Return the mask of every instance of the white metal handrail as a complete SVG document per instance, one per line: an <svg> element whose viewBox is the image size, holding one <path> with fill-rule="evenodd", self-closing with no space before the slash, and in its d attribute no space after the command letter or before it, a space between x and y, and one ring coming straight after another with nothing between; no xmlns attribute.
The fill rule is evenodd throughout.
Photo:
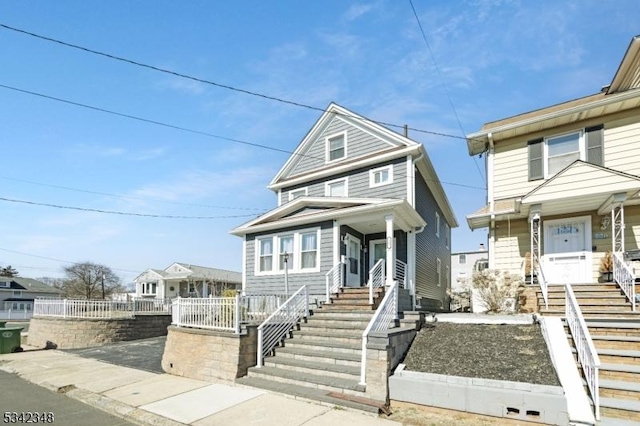
<svg viewBox="0 0 640 426"><path fill-rule="evenodd" d="M133 302L124 302L105 300L67 299L36 299L34 302L34 316L40 316L70 318L106 319L119 318L133 318L135 314Z"/></svg>
<svg viewBox="0 0 640 426"><path fill-rule="evenodd" d="M326 303L330 303L330 298L331 294L337 293L343 285L344 281L344 272L343 263L339 261L326 275Z"/></svg>
<svg viewBox="0 0 640 426"><path fill-rule="evenodd" d="M263 367L263 362L265 355L271 352L276 346L302 317L308 317L309 313L309 301L307 287L303 286L289 298L258 327L257 360L257 368Z"/></svg>
<svg viewBox="0 0 640 426"><path fill-rule="evenodd" d="M576 349L580 363L582 367L589 391L592 397L595 410L595 416L598 421L600 419L599 380L599 376L600 360L590 335L589 331L576 298L570 284L565 284L566 304L565 308L566 318Z"/></svg>
<svg viewBox="0 0 640 426"><path fill-rule="evenodd" d="M624 260L622 253L617 252L613 253L614 265L613 273L615 282L618 284L632 304L632 311L636 310L635 274L629 265Z"/></svg>
<svg viewBox="0 0 640 426"><path fill-rule="evenodd" d="M548 284L545 277L542 265L538 262L535 267L537 280L541 290L545 304L545 309L548 309Z"/></svg>
<svg viewBox="0 0 640 426"><path fill-rule="evenodd" d="M394 281L392 285L388 289L381 303L362 334L361 361L361 368L360 385L366 385L366 350L369 333L389 329L392 323L398 319L398 282Z"/></svg>
<svg viewBox="0 0 640 426"><path fill-rule="evenodd" d="M406 276L407 264L404 262L398 259L396 259L395 264L395 278L398 282L399 283L399 287L405 289L406 287Z"/></svg>
<svg viewBox="0 0 640 426"><path fill-rule="evenodd" d="M385 284L386 275L385 277L385 264L386 260L384 259L379 259L377 263L370 269L369 274L369 279L367 285L369 288L369 304L373 306L373 296L375 288L383 287Z"/></svg>

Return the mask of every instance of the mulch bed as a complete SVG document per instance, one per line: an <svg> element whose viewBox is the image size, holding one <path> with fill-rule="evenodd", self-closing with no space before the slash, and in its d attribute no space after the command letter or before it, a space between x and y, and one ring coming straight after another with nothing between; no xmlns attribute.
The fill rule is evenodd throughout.
<svg viewBox="0 0 640 426"><path fill-rule="evenodd" d="M538 325L495 325L473 324L429 323L417 334L404 360L407 370L447 375L512 381L546 385L560 385L548 352L547 347Z"/></svg>

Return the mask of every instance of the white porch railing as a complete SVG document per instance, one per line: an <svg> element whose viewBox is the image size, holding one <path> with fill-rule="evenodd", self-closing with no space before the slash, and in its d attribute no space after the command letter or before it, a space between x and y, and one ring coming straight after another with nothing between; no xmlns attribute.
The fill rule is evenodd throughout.
<svg viewBox="0 0 640 426"><path fill-rule="evenodd" d="M542 265L538 262L535 269L536 273L537 280L541 290L545 304L545 308L548 309L548 284L545 277Z"/></svg>
<svg viewBox="0 0 640 426"><path fill-rule="evenodd" d="M618 252L613 253L614 265L613 273L615 282L619 285L632 305L632 310L636 311L636 302L635 281L636 277L632 269L624 260L623 254Z"/></svg>
<svg viewBox="0 0 640 426"><path fill-rule="evenodd" d="M240 310L241 316L241 321L246 322L262 322L274 312L287 300L287 296L283 294L271 294L259 295L249 295L241 296L239 300L241 306Z"/></svg>
<svg viewBox="0 0 640 426"><path fill-rule="evenodd" d="M34 302L34 316L46 316L51 317L74 318L106 319L119 318L130 318L134 317L133 302L123 302L104 300L64 299L36 299Z"/></svg>
<svg viewBox="0 0 640 426"><path fill-rule="evenodd" d="M33 315L33 310L24 310L10 309L8 310L0 310L0 320L9 320L26 319L30 319Z"/></svg>
<svg viewBox="0 0 640 426"><path fill-rule="evenodd" d="M396 259L395 264L395 278L398 282L399 283L399 287L403 289L406 289L406 276L407 264L402 261L398 259Z"/></svg>
<svg viewBox="0 0 640 426"><path fill-rule="evenodd" d="M160 314L164 313L169 314L171 313L172 302L171 299L142 298L132 298L134 313L155 313Z"/></svg>
<svg viewBox="0 0 640 426"><path fill-rule="evenodd" d="M297 291L262 323L258 328L257 359L257 368L263 367L263 362L265 355L271 352L276 346L302 317L308 317L309 313L309 304L307 287L303 286Z"/></svg>
<svg viewBox="0 0 640 426"><path fill-rule="evenodd" d="M369 279L367 285L369 288L369 304L373 306L373 296L375 288L383 287L385 284L386 275L385 277L385 267L386 259L382 258L370 269L369 274Z"/></svg>
<svg viewBox="0 0 640 426"><path fill-rule="evenodd" d="M239 296L234 297L202 298L177 298L173 300L172 313L172 324L181 327L188 327L238 332L240 319L239 310Z"/></svg>
<svg viewBox="0 0 640 426"><path fill-rule="evenodd" d="M337 293L344 283L344 272L343 263L339 261L326 275L326 303L330 303L330 298L331 294Z"/></svg>
<svg viewBox="0 0 640 426"><path fill-rule="evenodd" d="M583 370L585 379L594 404L596 420L600 420L599 391L599 376L600 360L592 340L580 308L570 284L565 284L566 300L566 318L577 352L579 360Z"/></svg>
<svg viewBox="0 0 640 426"><path fill-rule="evenodd" d="M380 331L389 329L394 320L398 320L398 282L396 280L388 289L382 301L366 328L362 333L361 364L361 370L360 385L366 385L366 361L368 336L372 332Z"/></svg>

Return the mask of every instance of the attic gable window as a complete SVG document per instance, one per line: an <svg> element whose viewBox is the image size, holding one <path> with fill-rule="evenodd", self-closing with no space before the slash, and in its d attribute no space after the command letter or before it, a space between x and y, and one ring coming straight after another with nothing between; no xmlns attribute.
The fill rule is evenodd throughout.
<svg viewBox="0 0 640 426"><path fill-rule="evenodd" d="M342 133L337 135L327 138L326 145L326 161L327 163L335 161L342 159L346 157L346 133Z"/></svg>
<svg viewBox="0 0 640 426"><path fill-rule="evenodd" d="M289 191L288 196L289 201L291 201L297 198L308 195L308 188L306 187Z"/></svg>
<svg viewBox="0 0 640 426"><path fill-rule="evenodd" d="M346 178L340 179L328 182L325 183L325 196L330 197L345 197L348 195L347 184L347 180Z"/></svg>
<svg viewBox="0 0 640 426"><path fill-rule="evenodd" d="M370 170L370 187L375 187L390 184L393 182L393 165L388 165L390 166L386 166Z"/></svg>
<svg viewBox="0 0 640 426"><path fill-rule="evenodd" d="M10 282L4 281L0 281L0 288L9 288L10 286Z"/></svg>

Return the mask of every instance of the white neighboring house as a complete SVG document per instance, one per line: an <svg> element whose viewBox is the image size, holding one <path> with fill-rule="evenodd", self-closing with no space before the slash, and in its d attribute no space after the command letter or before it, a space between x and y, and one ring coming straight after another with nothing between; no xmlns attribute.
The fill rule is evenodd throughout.
<svg viewBox="0 0 640 426"><path fill-rule="evenodd" d="M134 280L136 288L135 296L162 299L180 297L199 297L220 296L225 289L242 290L242 274L238 272L175 262L164 270L154 269L147 269Z"/></svg>
<svg viewBox="0 0 640 426"><path fill-rule="evenodd" d="M61 291L44 283L30 278L0 276L0 320L15 319L27 319L32 317L34 301L37 298L60 298Z"/></svg>
<svg viewBox="0 0 640 426"><path fill-rule="evenodd" d="M452 284L451 288L452 292L463 290L467 284L471 284L472 277L474 272L483 270L488 268L488 251L484 244L480 244L478 250L474 251L456 252L452 254L451 262Z"/></svg>

